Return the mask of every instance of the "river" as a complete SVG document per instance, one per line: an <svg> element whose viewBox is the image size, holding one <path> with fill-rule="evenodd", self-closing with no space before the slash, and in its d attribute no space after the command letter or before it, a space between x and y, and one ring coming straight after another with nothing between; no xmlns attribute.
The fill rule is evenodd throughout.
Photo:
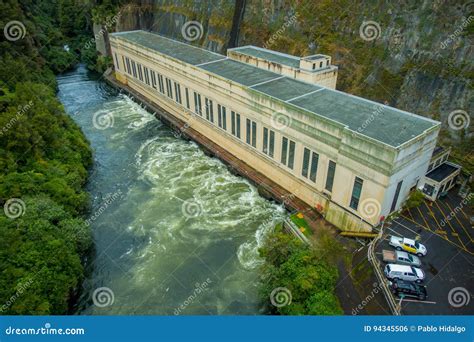
<svg viewBox="0 0 474 342"><path fill-rule="evenodd" d="M59 97L69 114L82 129L94 149L94 164L87 187L91 195L92 205L89 221L92 229L96 252L88 265L82 293L77 305L77 314L125 315L222 314L257 314L262 312L258 297L258 267L261 262L258 256L258 248L265 234L286 215L282 207L259 196L257 189L246 180L230 173L222 162L205 155L196 144L174 136L172 131L140 106L80 66L76 70L58 77Z"/></svg>

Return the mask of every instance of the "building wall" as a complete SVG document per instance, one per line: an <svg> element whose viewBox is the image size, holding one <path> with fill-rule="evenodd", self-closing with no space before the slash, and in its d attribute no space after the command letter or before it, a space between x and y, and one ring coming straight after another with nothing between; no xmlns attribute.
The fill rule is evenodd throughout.
<svg viewBox="0 0 474 342"><path fill-rule="evenodd" d="M216 143L224 147L232 154L312 206L322 209L322 213L327 220L343 230L360 231L369 231L379 222L380 214L386 211L387 192L393 186L392 171L399 154L395 149L378 143L354 133L342 125L321 117L317 117L297 108L292 108L266 95L253 91L183 62L161 55L154 51L112 37L111 44L113 53L118 55L114 59L117 79L154 101L167 111L184 121L191 127ZM142 82L133 78L125 72L122 56L129 58L180 84L182 105ZM302 176L303 158L305 147L319 155L316 182ZM281 163L282 137L293 140L296 145L293 170ZM262 151L263 143L263 126L275 132L274 157L271 158ZM363 178L363 185L358 210L349 208L355 177ZM246 118L253 120L257 125L256 149L246 143ZM241 114L241 140L231 134L231 111ZM332 193L325 189L329 160L336 162L336 169ZM217 127L217 104L226 106L227 131ZM288 127L276 128L271 116L276 112L291 118ZM213 101L214 124L206 120L205 96ZM201 94L203 116L196 115L193 91ZM376 213L367 215L367 207L362 208L361 203L378 203L379 209ZM186 107L185 88L189 88L190 111Z"/></svg>

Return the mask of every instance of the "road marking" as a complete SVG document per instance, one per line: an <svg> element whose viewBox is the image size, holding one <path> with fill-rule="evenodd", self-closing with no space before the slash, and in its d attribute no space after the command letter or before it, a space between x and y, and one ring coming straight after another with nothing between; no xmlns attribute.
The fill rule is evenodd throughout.
<svg viewBox="0 0 474 342"><path fill-rule="evenodd" d="M424 217L419 207L416 207L425 224L426 224L426 228L427 226L430 231L432 230L429 228L429 224L428 223Z"/></svg>
<svg viewBox="0 0 474 342"><path fill-rule="evenodd" d="M402 225L404 228L408 230L414 234L416 235L414 236L416 236L420 235L415 231L406 226ZM397 221L396 221L397 223L399 222ZM396 233L398 234L397 231Z"/></svg>
<svg viewBox="0 0 474 342"><path fill-rule="evenodd" d="M448 202L445 203L450 210L450 214L452 213L454 217L466 233L470 240L473 241L474 241L474 239L472 239L467 230L462 223L458 218L451 206L450 206Z"/></svg>
<svg viewBox="0 0 474 342"><path fill-rule="evenodd" d="M445 214L441 209L438 204L437 201L434 202L442 214L444 218L444 221L448 223L451 228L452 232L451 236L452 235L457 238L463 247L464 248L466 249L466 247L462 240L460 239L459 235L447 219ZM438 222L435 217L436 222L438 223ZM434 216L434 213L433 214Z"/></svg>
<svg viewBox="0 0 474 342"><path fill-rule="evenodd" d="M419 226L437 236L443 239L457 247L463 250L469 254L474 255L474 252L472 252L464 248L458 244L435 232L425 227L419 223L411 220L408 218L404 216L402 216L403 218L412 223ZM405 225L395 219L393 221L407 229L409 228L405 226Z"/></svg>

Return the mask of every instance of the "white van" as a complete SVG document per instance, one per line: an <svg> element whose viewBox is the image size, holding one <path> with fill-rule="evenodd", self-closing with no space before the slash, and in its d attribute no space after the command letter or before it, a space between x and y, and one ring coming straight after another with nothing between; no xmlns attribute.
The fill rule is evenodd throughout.
<svg viewBox="0 0 474 342"><path fill-rule="evenodd" d="M406 265L391 264L387 264L384 270L384 273L388 279L397 280L414 281L420 284L425 278L424 272L420 269L412 266Z"/></svg>

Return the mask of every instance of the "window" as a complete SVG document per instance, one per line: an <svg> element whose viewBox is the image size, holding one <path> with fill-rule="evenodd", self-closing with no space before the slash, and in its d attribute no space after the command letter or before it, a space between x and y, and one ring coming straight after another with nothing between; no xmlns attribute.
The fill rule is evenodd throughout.
<svg viewBox="0 0 474 342"><path fill-rule="evenodd" d="M202 110L201 99L201 95L195 92L194 93L194 97L195 109L195 113L196 113L201 116L202 116Z"/></svg>
<svg viewBox="0 0 474 342"><path fill-rule="evenodd" d="M311 166L310 173L310 177L309 177L311 181L316 182L317 169L318 165L319 156L317 153L313 152L312 155Z"/></svg>
<svg viewBox="0 0 474 342"><path fill-rule="evenodd" d="M120 70L119 63L119 61L116 53L114 53L115 61L117 69L118 70Z"/></svg>
<svg viewBox="0 0 474 342"><path fill-rule="evenodd" d="M325 187L325 189L331 192L332 192L333 185L334 181L336 165L336 163L332 161L329 161L328 170Z"/></svg>
<svg viewBox="0 0 474 342"><path fill-rule="evenodd" d="M214 122L213 111L213 101L207 98L205 98L206 114L206 119L211 122Z"/></svg>
<svg viewBox="0 0 474 342"><path fill-rule="evenodd" d="M189 95L189 91L188 88L185 88L186 105L186 106L188 109L192 109L190 107Z"/></svg>
<svg viewBox="0 0 474 342"><path fill-rule="evenodd" d="M133 77L136 78L137 78L136 64L132 59L131 64L132 62L132 67Z"/></svg>
<svg viewBox="0 0 474 342"><path fill-rule="evenodd" d="M306 148L304 148L303 162L302 169L302 176L306 178L308 177L309 166L310 156L311 151Z"/></svg>
<svg viewBox="0 0 474 342"><path fill-rule="evenodd" d="M256 147L256 122L246 119L246 142L254 147Z"/></svg>
<svg viewBox="0 0 474 342"><path fill-rule="evenodd" d="M282 139L282 146L281 163L287 166L291 169L293 169L294 165L295 146L295 142L287 139L288 138L284 137Z"/></svg>
<svg viewBox="0 0 474 342"><path fill-rule="evenodd" d="M400 181L397 186L396 190L392 203L391 207L390 212L393 212L395 210L399 195L403 181Z"/></svg>
<svg viewBox="0 0 474 342"><path fill-rule="evenodd" d="M151 70L150 69L151 76L152 86L154 89L158 89L157 88L156 85L157 87L156 75L155 71Z"/></svg>
<svg viewBox="0 0 474 342"><path fill-rule="evenodd" d="M164 94L164 87L163 76L160 74L158 74L158 77L159 89L162 94Z"/></svg>
<svg viewBox="0 0 474 342"><path fill-rule="evenodd" d="M293 169L294 165L295 146L295 142L290 140L290 146L288 160L288 167L291 169Z"/></svg>
<svg viewBox="0 0 474 342"><path fill-rule="evenodd" d="M233 135L240 139L241 135L240 134L240 114L236 113L233 111L231 111L231 131Z"/></svg>
<svg viewBox="0 0 474 342"><path fill-rule="evenodd" d="M313 66L313 70L317 69L316 68L316 64L314 63L311 65Z"/></svg>
<svg viewBox="0 0 474 342"><path fill-rule="evenodd" d="M167 78L165 78L166 82L166 87L167 95L169 98L173 98L172 85L172 81Z"/></svg>
<svg viewBox="0 0 474 342"><path fill-rule="evenodd" d="M144 67L144 75L145 83L148 85L150 85L149 75L148 68L146 67Z"/></svg>
<svg viewBox="0 0 474 342"><path fill-rule="evenodd" d="M281 163L285 165L286 165L287 161L288 143L288 139L285 137L283 137L282 140L282 144L281 159Z"/></svg>
<svg viewBox="0 0 474 342"><path fill-rule="evenodd" d="M182 102L181 95L180 84L176 82L174 83L175 89L175 94L176 100L180 105Z"/></svg>
<svg viewBox="0 0 474 342"><path fill-rule="evenodd" d="M137 63L138 67L138 72L139 80L143 82L143 75L142 68L141 64Z"/></svg>
<svg viewBox="0 0 474 342"><path fill-rule="evenodd" d="M219 103L218 106L218 126L223 129L226 130L226 107L222 106Z"/></svg>
<svg viewBox="0 0 474 342"><path fill-rule="evenodd" d="M320 68L322 68L323 64L323 62L320 62Z"/></svg>
<svg viewBox="0 0 474 342"><path fill-rule="evenodd" d="M429 196L432 196L434 192L435 189L434 186L433 186L429 184L425 184L423 190L423 192Z"/></svg>
<svg viewBox="0 0 474 342"><path fill-rule="evenodd" d="M127 70L128 74L132 75L132 70L130 64L130 60L127 56L126 58Z"/></svg>
<svg viewBox="0 0 474 342"><path fill-rule="evenodd" d="M355 210L357 210L361 193L363 182L363 180L358 177L356 177L354 183L352 194L350 202L350 207Z"/></svg>
<svg viewBox="0 0 474 342"><path fill-rule="evenodd" d="M263 133L263 153L264 153L273 158L274 154L274 145L275 135L274 131L270 130L265 127L264 126Z"/></svg>

